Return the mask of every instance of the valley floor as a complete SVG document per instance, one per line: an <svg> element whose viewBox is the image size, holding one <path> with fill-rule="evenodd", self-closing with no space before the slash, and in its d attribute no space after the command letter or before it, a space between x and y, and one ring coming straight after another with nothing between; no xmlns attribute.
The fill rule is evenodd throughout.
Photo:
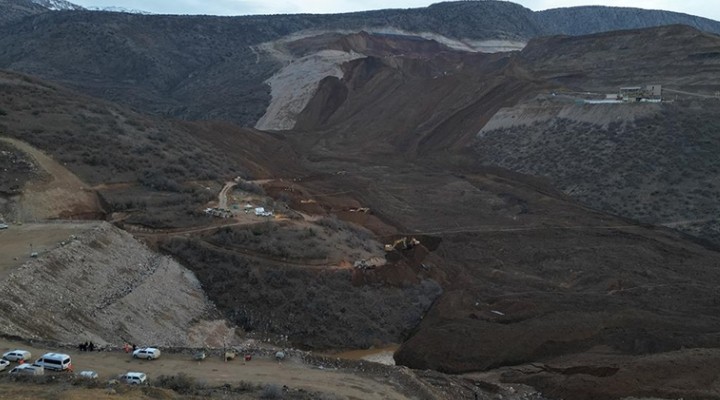
<svg viewBox="0 0 720 400"><path fill-rule="evenodd" d="M370 374L364 375L336 369L318 367L293 358L280 363L267 357L253 357L252 361L246 362L240 359L225 362L219 357L209 357L201 362L193 361L191 354L162 354L160 359L151 361L137 360L122 351L82 352L64 349L50 349L37 346L28 346L23 343L0 338L0 348L3 352L16 348L28 349L35 357L50 351L62 352L71 355L75 371L88 370L95 370L103 380L112 379L128 371L137 371L146 373L151 381L162 375L173 375L184 373L200 382L204 382L211 386L220 386L227 383L237 383L242 381L257 385L272 384L311 391L331 393L349 399L407 399L415 397L407 394L392 380L387 380Z"/></svg>

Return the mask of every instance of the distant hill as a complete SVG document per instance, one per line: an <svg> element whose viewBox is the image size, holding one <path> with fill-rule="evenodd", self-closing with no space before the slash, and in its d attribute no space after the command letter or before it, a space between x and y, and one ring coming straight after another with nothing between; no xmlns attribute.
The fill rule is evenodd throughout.
<svg viewBox="0 0 720 400"><path fill-rule="evenodd" d="M594 6L573 7L552 9L534 13L536 23L543 27L548 34L580 35L619 30L641 28L679 24L686 25L704 31L714 33L720 33L720 22L714 20L686 14L659 10L649 10L634 8Z"/></svg>
<svg viewBox="0 0 720 400"><path fill-rule="evenodd" d="M48 11L47 8L28 0L0 0L0 24L4 24L13 21L32 15Z"/></svg>
<svg viewBox="0 0 720 400"><path fill-rule="evenodd" d="M14 1L0 0L0 48L0 68L31 74L62 83L90 94L135 107L145 112L188 119L226 119L250 127L262 117L270 101L270 89L264 82L290 60L279 60L266 52L258 51L257 46L303 32L386 32L408 36L419 35L440 41L453 41L468 48L483 48L482 43L492 41L501 47L508 44L510 49L520 47L531 38L557 34L580 34L612 29L626 29L673 23L687 24L706 31L720 33L720 23L702 18L668 12L597 7L570 8L535 12L514 3L497 1L467 1L438 3L425 8L384 10L330 15L286 15L229 17L145 15L91 11L49 12L49 8L27 0Z"/></svg>
<svg viewBox="0 0 720 400"><path fill-rule="evenodd" d="M62 0L0 0L0 25L20 19L25 17L50 11L74 10L75 11L84 10L84 8L75 4Z"/></svg>

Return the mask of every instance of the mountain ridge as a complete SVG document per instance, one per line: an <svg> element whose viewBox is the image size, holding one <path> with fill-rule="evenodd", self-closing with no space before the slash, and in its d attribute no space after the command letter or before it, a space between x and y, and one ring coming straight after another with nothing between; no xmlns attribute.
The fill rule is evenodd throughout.
<svg viewBox="0 0 720 400"><path fill-rule="evenodd" d="M630 29L639 24L645 15L665 15L662 19L646 21L641 25L670 22L678 18L683 21L690 17L675 13L656 14L643 10L626 9L582 8L583 18L571 18L573 25L560 25L550 30L560 11L535 12L514 3L494 1L436 3L430 7L404 10L384 10L331 15L242 16L238 17L149 15L87 11L41 12L0 25L0 68L34 75L59 82L89 94L125 104L155 114L186 119L225 119L247 126L254 126L262 117L270 101L270 89L266 81L292 59L280 60L259 49L262 44L281 46L281 41L299 32L340 33L396 31L408 37L424 35L441 42L467 43L467 51L485 46L482 42L495 41L496 48L517 49L532 38L578 31L597 10L616 13L615 25ZM692 16L694 23L713 32L720 32L720 23ZM548 22L545 28L539 23L544 17ZM208 87L222 88L218 91L207 91Z"/></svg>

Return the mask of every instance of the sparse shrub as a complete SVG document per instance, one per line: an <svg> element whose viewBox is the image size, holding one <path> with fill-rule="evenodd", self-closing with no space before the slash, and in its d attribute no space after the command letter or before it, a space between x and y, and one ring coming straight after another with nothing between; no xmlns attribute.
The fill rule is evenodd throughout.
<svg viewBox="0 0 720 400"><path fill-rule="evenodd" d="M236 392L249 392L254 391L258 388L257 387L256 385L250 382L244 381L240 381L238 385L235 389Z"/></svg>
<svg viewBox="0 0 720 400"><path fill-rule="evenodd" d="M282 398L282 393L283 395L282 389L279 385L275 384L267 384L263 389L260 395L260 398L265 399L278 399Z"/></svg>
<svg viewBox="0 0 720 400"><path fill-rule="evenodd" d="M161 387L172 390L181 394L195 394L200 390L204 388L203 385L197 383L195 379L184 373L180 373L173 376L160 375L155 381L155 385Z"/></svg>
<svg viewBox="0 0 720 400"><path fill-rule="evenodd" d="M238 183L237 188L243 191L264 196L266 194L265 193L264 189L260 186L251 182L244 181L240 181L242 182Z"/></svg>

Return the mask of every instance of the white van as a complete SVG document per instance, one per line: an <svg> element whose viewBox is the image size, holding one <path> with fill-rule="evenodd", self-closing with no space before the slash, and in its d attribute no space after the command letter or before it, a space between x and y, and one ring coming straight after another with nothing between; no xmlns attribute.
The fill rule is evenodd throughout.
<svg viewBox="0 0 720 400"><path fill-rule="evenodd" d="M46 369L60 371L68 370L72 370L71 360L70 356L66 354L56 353L46 353L41 357L34 362L33 365L40 366Z"/></svg>

